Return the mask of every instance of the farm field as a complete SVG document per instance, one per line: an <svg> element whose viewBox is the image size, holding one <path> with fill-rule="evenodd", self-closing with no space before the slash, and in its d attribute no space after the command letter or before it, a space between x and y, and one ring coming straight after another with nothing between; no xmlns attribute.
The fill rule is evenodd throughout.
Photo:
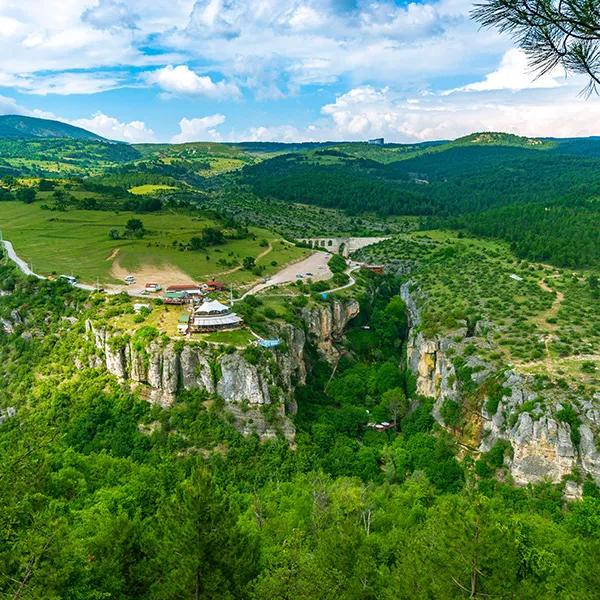
<svg viewBox="0 0 600 600"><path fill-rule="evenodd" d="M129 192L135 195L141 195L152 194L163 191L176 189L174 186L158 184L145 184L143 185L135 186L129 189Z"/></svg>
<svg viewBox="0 0 600 600"><path fill-rule="evenodd" d="M33 270L44 275L67 273L75 275L85 282L120 283L120 278L129 273L153 279L164 285L217 276L225 281L240 284L254 282L258 277L251 272L238 268L244 257L250 256L256 259L257 264L265 267L264 276L277 271L285 264L304 257L308 251L281 241L272 233L264 229L250 228L251 238L227 240L224 244L199 251L181 250L179 244L187 244L191 238L200 234L203 228L217 225L211 219L183 214L167 213L154 213L141 216L147 234L141 239L110 239L108 234L111 229L123 230L127 221L141 215L127 212L113 213L104 211L74 210L55 212L41 209L38 204L28 205L16 202L3 202L0 217L0 228L5 238L12 242L17 254L33 265Z"/></svg>

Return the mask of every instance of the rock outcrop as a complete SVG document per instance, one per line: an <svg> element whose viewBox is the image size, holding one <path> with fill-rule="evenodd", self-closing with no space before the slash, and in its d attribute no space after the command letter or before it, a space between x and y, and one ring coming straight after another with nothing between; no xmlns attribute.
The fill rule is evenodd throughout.
<svg viewBox="0 0 600 600"><path fill-rule="evenodd" d="M349 322L359 314L359 303L355 300L341 300L335 299L330 302L314 307L308 307L302 310L302 317L306 324L308 333L318 350L327 361L333 362L338 358L339 354L335 344L340 341Z"/></svg>
<svg viewBox="0 0 600 600"><path fill-rule="evenodd" d="M95 367L103 366L121 381L137 385L150 402L168 407L175 401L178 391L198 389L223 398L226 408L233 414L237 428L244 433L257 432L262 438L282 433L292 441L295 429L286 415L295 414L297 408L294 397L295 386L305 383L307 371L305 356L307 335L303 329L288 323L278 324L272 333L284 342L279 349L260 351L260 360L249 360L243 351L223 352L212 347L159 338L142 345L103 327L97 327L88 321L86 329L96 349L95 356L88 357L88 364ZM348 322L359 313L359 304L355 301L334 300L318 306L304 309L302 314L308 335L323 357L332 361L339 355L335 345L341 339Z"/></svg>
<svg viewBox="0 0 600 600"><path fill-rule="evenodd" d="M584 475L590 475L600 486L600 453L596 447L595 436L600 429L600 395L574 406L580 418L579 443L575 446L570 424L557 419L555 415L563 406L558 402L544 402L533 389L533 377L508 369L500 382L501 394L494 414L489 414L486 408L486 397L481 397L480 418L481 425L479 450L483 452L490 450L498 440L508 440L512 448L512 456L505 459L515 483L522 485L544 481L558 483L578 468ZM446 336L428 339L419 330L420 320L417 305L408 285L404 284L400 293L407 306L410 330L407 351L408 366L416 377L417 394L435 399L433 415L441 424L440 408L445 399L451 399L461 402L461 391L457 380L455 368L448 355L455 352L466 335L466 329L452 332ZM474 384L481 385L491 373L489 365L471 355L464 364L473 367L470 377ZM564 497L571 497L577 492L572 485Z"/></svg>
<svg viewBox="0 0 600 600"><path fill-rule="evenodd" d="M94 343L98 355L89 359L90 366L102 365L122 382L138 385L140 390L150 402L167 407L174 402L178 391L198 389L222 397L226 406L234 416L239 429L247 434L255 430L262 437L271 437L280 432L291 440L294 436L294 428L287 418L285 410L286 402L295 407L293 400L293 385L297 382L303 382L306 373L303 358L304 332L295 333L289 332L291 353L274 355L265 350L266 360L254 365L246 359L243 352L223 353L213 349L170 341L153 340L144 348L121 336L113 334L88 322L86 328ZM270 361L279 366L269 369ZM277 397L273 397L273 390L278 390Z"/></svg>
<svg viewBox="0 0 600 600"><path fill-rule="evenodd" d="M409 336L407 344L407 358L409 367L416 377L416 390L418 395L435 398L434 410L434 416L439 420L439 411L444 399L458 399L458 391L454 366L448 358L446 353L450 345L450 341L444 338L434 339L426 339L420 332Z"/></svg>

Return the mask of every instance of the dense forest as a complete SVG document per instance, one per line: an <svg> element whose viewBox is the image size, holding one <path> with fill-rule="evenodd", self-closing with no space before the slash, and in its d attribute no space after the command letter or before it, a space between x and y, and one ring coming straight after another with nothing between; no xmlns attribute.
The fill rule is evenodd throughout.
<svg viewBox="0 0 600 600"><path fill-rule="evenodd" d="M429 152L416 157L384 164L368 160L342 159L332 164L321 164L317 158L287 154L244 169L245 177L259 195L343 209L354 214L373 212L378 214L447 215L484 210L491 207L519 202L523 203L564 199L574 201L600 194L600 171L596 157L560 153L554 150L537 150L500 146L469 146Z"/></svg>
<svg viewBox="0 0 600 600"><path fill-rule="evenodd" d="M583 501L565 507L558 489L545 484L518 489L495 479L507 448L499 444L478 460L458 461L455 441L433 423L428 402L421 399L409 410L408 398L415 395L410 374L396 367L403 355L407 324L404 304L395 294L397 282L373 277L361 301L362 314L347 336L353 351L340 362L336 374L314 354L308 385L298 388L297 445L293 450L283 438L260 442L256 436L243 437L230 425L220 403L197 391L182 393L169 411L148 404L100 369L76 367L76 355L85 356L87 342L82 321L98 302L64 284L23 279L7 266L0 268L0 287L11 294L0 299L0 318L19 312L22 323L13 334L0 336L0 367L2 406L14 406L14 413L2 412L0 479L0 591L9 598L81 600L106 598L139 599L205 598L348 599L497 597L542 598L594 597L600 583L596 566L600 545L600 500L595 486L586 486ZM395 414L401 432L377 432L365 426L371 416L376 419Z"/></svg>
<svg viewBox="0 0 600 600"><path fill-rule="evenodd" d="M600 172L597 155L599 144L593 140L567 140L550 149L533 149L515 146L452 146L442 150L438 147L414 157L382 164L372 160L354 159L337 150L319 150L310 155L284 155L244 169L243 178L260 197L341 209L351 215L375 214L384 217L392 215L426 216L425 227L461 227L474 234L500 238L509 241L518 256L563 266L578 267L596 265L600 260L600 206L595 198L600 197Z"/></svg>
<svg viewBox="0 0 600 600"><path fill-rule="evenodd" d="M540 262L545 262L564 267L588 267L600 264L600 202L592 201L516 204L464 216L449 222L452 226L463 228L470 233L477 235L500 238L508 241L517 256Z"/></svg>
<svg viewBox="0 0 600 600"><path fill-rule="evenodd" d="M244 169L244 180L251 185L258 196L277 199L295 203L312 204L325 207L342 209L351 214L375 213L381 216L405 214L410 215L436 214L437 212L431 201L407 188L407 182L403 185L374 176L373 170L379 172L383 169L380 164L369 161L343 160L332 165L324 165L310 161L306 157L298 155L284 155Z"/></svg>

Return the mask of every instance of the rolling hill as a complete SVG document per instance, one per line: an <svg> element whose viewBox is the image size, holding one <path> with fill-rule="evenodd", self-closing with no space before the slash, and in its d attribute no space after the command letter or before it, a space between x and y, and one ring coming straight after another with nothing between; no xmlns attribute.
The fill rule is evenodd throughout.
<svg viewBox="0 0 600 600"><path fill-rule="evenodd" d="M96 141L108 141L102 137L87 130L58 121L17 115L2 115L0 118L0 138L17 139L21 139L28 140L33 139L66 138L79 140Z"/></svg>

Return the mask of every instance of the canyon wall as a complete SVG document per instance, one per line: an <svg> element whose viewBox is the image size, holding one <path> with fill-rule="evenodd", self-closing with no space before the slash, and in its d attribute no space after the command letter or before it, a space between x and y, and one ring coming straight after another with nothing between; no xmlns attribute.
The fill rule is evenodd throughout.
<svg viewBox="0 0 600 600"><path fill-rule="evenodd" d="M250 352L243 350L225 351L221 347L181 340L158 338L143 344L138 340L87 321L86 331L95 349L94 354L86 359L90 366L105 368L121 381L135 386L148 401L167 407L176 401L178 391L198 389L223 398L226 408L234 415L236 427L244 433L256 432L263 438L272 437L280 433L292 441L296 432L288 416L297 410L294 395L295 386L305 383L307 370L310 366L305 356L307 334L319 353L328 361L337 356L336 342L340 340L348 323L359 311L359 304L353 300L347 301L333 300L327 303L304 308L302 312L305 329L288 323L278 323L272 332L284 342L280 348Z"/></svg>
<svg viewBox="0 0 600 600"><path fill-rule="evenodd" d="M493 414L488 413L485 395L480 398L478 443L481 453L490 450L498 440L507 440L512 447L512 455L504 459L515 483L522 485L544 481L558 483L565 477L571 476L575 470L592 477L600 486L600 453L596 445L596 436L600 430L600 395L571 404L577 412L579 420L578 434L573 435L570 424L559 420L556 415L563 407L560 400L542 396L533 390L533 377L507 368L500 379L501 397ZM410 330L407 351L408 366L416 377L417 394L435 399L433 417L444 426L440 411L441 405L448 399L464 403L453 359L459 352L467 333L466 326L443 336L428 338L420 331L420 318L414 295L408 283L402 286L401 295L407 306ZM465 362L467 366L476 367L470 377L475 385L482 385L492 372L491 366L471 355ZM571 493L576 497L580 492L580 486L570 484ZM579 437L578 445L572 442Z"/></svg>

